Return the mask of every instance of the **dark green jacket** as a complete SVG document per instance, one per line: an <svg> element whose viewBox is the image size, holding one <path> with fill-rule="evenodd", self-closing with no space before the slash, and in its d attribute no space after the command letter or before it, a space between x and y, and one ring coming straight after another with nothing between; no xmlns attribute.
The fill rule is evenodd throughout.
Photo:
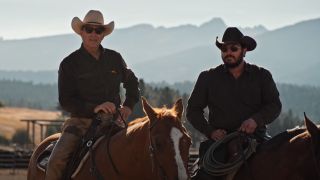
<svg viewBox="0 0 320 180"><path fill-rule="evenodd" d="M59 70L58 88L59 90L59 102L63 109L71 113L71 116L81 117L85 117L89 118L95 116L93 111L96 106L107 101L115 103L118 108L120 104L120 97L119 93L120 89L120 83L123 83L123 86L126 90L125 100L123 105L130 107L132 109L139 99L138 79L130 69L128 69L122 57L118 52L100 47L103 51L98 61L84 49L83 45L81 48L72 53L63 60L60 65Z"/></svg>

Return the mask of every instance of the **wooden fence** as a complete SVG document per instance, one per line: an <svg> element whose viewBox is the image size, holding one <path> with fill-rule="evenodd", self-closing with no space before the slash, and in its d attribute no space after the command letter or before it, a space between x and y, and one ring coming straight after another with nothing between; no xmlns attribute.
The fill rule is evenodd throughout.
<svg viewBox="0 0 320 180"><path fill-rule="evenodd" d="M1 147L0 145L0 169L26 169L28 166L29 160L32 154L32 151L25 150L12 148L5 147ZM191 167L191 166L195 161L198 157L198 152L193 150L190 150L190 152L188 166Z"/></svg>
<svg viewBox="0 0 320 180"><path fill-rule="evenodd" d="M31 151L20 149L13 147L5 147L1 146L0 149L0 168L3 169L9 169L7 168L14 169L24 169L28 167L29 160L32 154L32 151Z"/></svg>

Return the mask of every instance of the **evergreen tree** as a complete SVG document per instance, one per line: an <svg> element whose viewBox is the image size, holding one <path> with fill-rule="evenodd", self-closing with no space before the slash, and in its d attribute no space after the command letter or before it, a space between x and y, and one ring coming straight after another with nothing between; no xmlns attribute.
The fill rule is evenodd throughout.
<svg viewBox="0 0 320 180"><path fill-rule="evenodd" d="M57 133L61 132L60 128L61 130L60 126L54 126L50 125L47 127L46 136L47 137L56 133Z"/></svg>
<svg viewBox="0 0 320 180"><path fill-rule="evenodd" d="M26 130L22 129L17 129L11 140L12 143L16 143L20 145L24 145L30 143L31 141L28 134Z"/></svg>
<svg viewBox="0 0 320 180"><path fill-rule="evenodd" d="M273 122L269 125L268 126L268 132L269 132L271 136L273 136L286 130L291 129L297 126L301 126L303 124L301 119L294 115L291 109L290 108L288 112L282 112L278 118Z"/></svg>
<svg viewBox="0 0 320 180"><path fill-rule="evenodd" d="M0 144L3 145L9 145L9 140L5 137L2 135L0 135Z"/></svg>

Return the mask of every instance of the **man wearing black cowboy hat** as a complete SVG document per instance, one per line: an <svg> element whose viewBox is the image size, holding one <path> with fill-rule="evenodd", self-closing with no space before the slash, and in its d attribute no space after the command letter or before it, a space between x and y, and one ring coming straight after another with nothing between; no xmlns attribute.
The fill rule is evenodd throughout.
<svg viewBox="0 0 320 180"><path fill-rule="evenodd" d="M188 101L187 112L187 119L194 127L209 139L201 143L199 151L201 157L214 142L222 139L228 134L235 131L240 131L254 136L260 142L265 140L268 136L266 133L266 126L277 118L281 111L282 106L279 97L279 93L271 74L268 70L249 63L244 60L247 51L251 51L255 49L257 44L255 40L248 36L244 36L236 27L230 27L225 30L221 43L216 38L216 46L221 50L222 64L214 68L201 72L196 83L192 93ZM204 110L207 106L209 110L209 117L207 120L204 115Z"/></svg>

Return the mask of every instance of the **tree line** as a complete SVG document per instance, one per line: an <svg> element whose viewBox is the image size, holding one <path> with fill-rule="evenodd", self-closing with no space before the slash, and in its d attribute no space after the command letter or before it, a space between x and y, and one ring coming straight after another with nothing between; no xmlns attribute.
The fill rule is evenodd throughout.
<svg viewBox="0 0 320 180"><path fill-rule="evenodd" d="M273 135L286 130L303 124L302 116L299 112L298 114L296 109L305 110L312 120L319 120L320 114L320 93L319 88L313 87L306 87L282 84L278 85L278 86L284 108L280 116L273 123L269 125L269 133ZM24 82L4 80L0 80L0 105L5 106L17 106L52 110L57 108L57 85L34 84L30 82ZM187 82L170 85L165 83L159 84L150 84L146 83L141 79L139 83L140 85L141 95L148 99L149 102L152 106L157 107L167 106L169 108L177 99L182 98L184 107L186 107L192 83ZM184 112L182 120L185 126L191 134L193 141L193 145L197 146L205 137L193 128L186 119ZM141 101L135 106L132 115L129 120L144 116ZM0 132L0 143L8 143L13 140L4 139ZM49 129L47 135L54 133L60 129ZM22 138L23 136L19 135L18 140L22 139L22 142L27 142L28 140ZM21 134L21 130L16 132ZM125 92L122 91L122 97ZM312 118L314 116L319 119Z"/></svg>

